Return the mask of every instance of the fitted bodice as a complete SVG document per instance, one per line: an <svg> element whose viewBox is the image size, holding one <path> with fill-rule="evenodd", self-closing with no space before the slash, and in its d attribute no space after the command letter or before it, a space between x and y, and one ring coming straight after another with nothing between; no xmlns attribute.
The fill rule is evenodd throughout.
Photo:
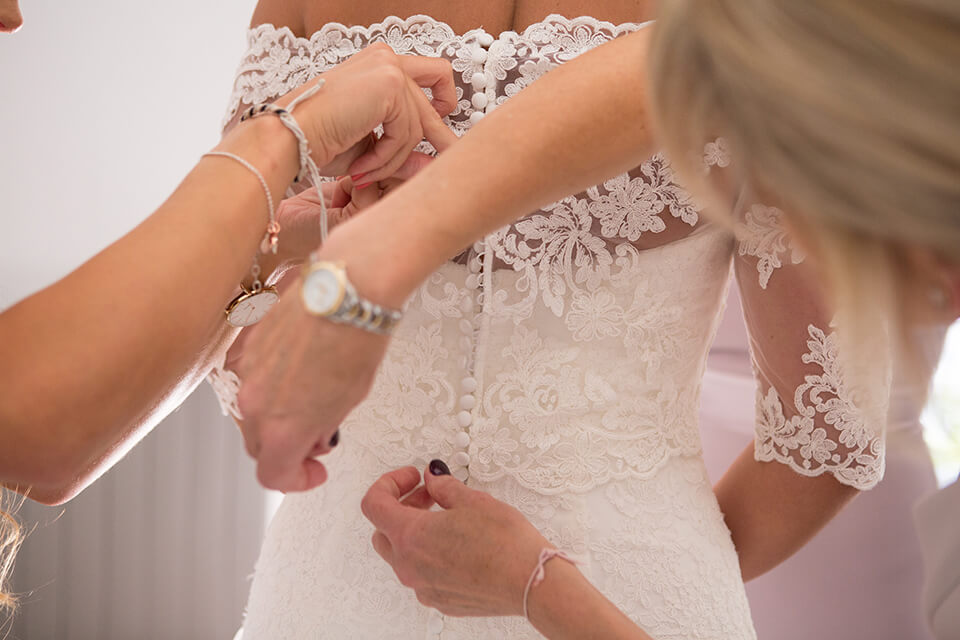
<svg viewBox="0 0 960 640"><path fill-rule="evenodd" d="M657 639L754 639L735 550L701 460L697 420L700 382L734 263L750 303L768 295L772 304L749 307L762 325L765 310L787 311L806 280L793 275L802 259L788 248L776 208L754 205L743 213L744 239L706 222L661 153L631 171L537 211L479 240L460 257L441 266L411 297L368 398L343 423L341 445L329 458L330 481L315 492L287 497L269 531L252 590L245 627L253 638L538 638L530 627L518 619L448 619L420 608L369 547L370 526L359 511L359 499L376 477L391 468L445 458L458 478L517 507L549 540L581 557L584 574L612 601ZM447 122L460 135L550 69L641 25L616 26L593 19L552 16L520 33L488 34L478 29L458 36L445 24L419 15L362 28L332 24L306 39L267 24L252 29L226 120L228 127L246 105L274 99L375 42L386 42L399 53L446 57L454 68L458 103ZM867 486L880 479L882 444L865 428L847 394L836 360L836 337L817 328L828 324L819 309L805 308L787 314L791 322L771 344L772 331L752 331L759 381L757 458L782 462L806 476L832 472L842 482ZM720 170L730 163L723 140L704 144L704 170ZM229 376L213 376L223 389Z"/></svg>
<svg viewBox="0 0 960 640"><path fill-rule="evenodd" d="M595 486L610 478L649 474L675 452L694 456L699 449L695 418L699 377L729 272L732 238L702 222L692 199L676 184L668 161L659 153L634 170L542 209L484 238L453 263L437 272L413 297L372 396L393 401L369 403L356 412L366 426L361 436L389 464L403 464L427 450L452 458L456 472L487 480L510 474L530 488L550 492ZM242 65L227 119L234 119L241 105L271 100L378 40L400 52L448 58L455 74L458 105L448 121L459 135L553 67L640 25L613 26L587 17L569 21L556 15L519 33L508 32L495 37L479 29L458 36L445 24L420 16L405 20L393 19L369 28L329 25L306 40L266 24L251 30L249 64ZM724 151L716 144L704 159L710 165L726 163Z"/></svg>

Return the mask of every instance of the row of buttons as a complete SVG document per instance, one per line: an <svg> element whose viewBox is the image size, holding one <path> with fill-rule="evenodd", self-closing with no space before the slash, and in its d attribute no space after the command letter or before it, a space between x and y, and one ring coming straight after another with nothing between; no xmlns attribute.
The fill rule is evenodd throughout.
<svg viewBox="0 0 960 640"><path fill-rule="evenodd" d="M460 383L461 394L457 416L457 424L460 428L454 436L453 443L456 450L449 460L452 475L465 483L469 477L470 456L468 452L471 441L470 428L473 423L473 411L477 405L478 380L472 375L474 364L475 339L479 318L477 311L481 297L482 259L485 249L483 241L473 244L473 250L468 261L468 273L464 284L470 293L462 302L461 307L464 316L459 325L462 334L460 344L464 354L458 362L467 373ZM492 84L485 73L476 72L470 80L475 92L471 97L471 103L475 111L470 116L471 125L475 125L496 106L487 94L487 90ZM480 46L472 52L472 61L479 66L486 63L488 55L486 50L496 41L492 35L484 32L478 35L477 42ZM440 640L444 626L444 616L436 610L431 610L427 627L427 640Z"/></svg>

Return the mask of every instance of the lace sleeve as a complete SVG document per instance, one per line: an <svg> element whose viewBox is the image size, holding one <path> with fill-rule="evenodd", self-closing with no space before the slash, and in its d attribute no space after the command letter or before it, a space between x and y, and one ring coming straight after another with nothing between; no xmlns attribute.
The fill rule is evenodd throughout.
<svg viewBox="0 0 960 640"><path fill-rule="evenodd" d="M238 398L241 382L237 374L233 371L227 368L225 362L221 362L215 365L207 376L207 380L211 386L217 398L224 416L231 416L237 420L243 420L239 409Z"/></svg>
<svg viewBox="0 0 960 640"><path fill-rule="evenodd" d="M802 253L793 246L781 222L782 212L772 207L753 205L743 213L737 231L738 253L734 264L742 297L754 368L758 383L756 415L755 458L760 461L777 461L808 477L831 473L839 482L864 491L878 484L884 472L884 419L876 416L885 416L889 390L889 374L870 377L869 389L855 388L845 368L831 320L833 314L827 304L815 272ZM886 344L877 351L877 370L889 370Z"/></svg>

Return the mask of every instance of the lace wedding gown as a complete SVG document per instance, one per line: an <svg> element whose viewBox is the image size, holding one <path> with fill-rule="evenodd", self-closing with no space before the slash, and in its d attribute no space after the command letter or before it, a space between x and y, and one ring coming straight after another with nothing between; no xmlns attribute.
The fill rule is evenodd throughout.
<svg viewBox="0 0 960 640"><path fill-rule="evenodd" d="M611 600L655 638L731 640L755 638L735 550L702 463L698 426L699 385L734 263L748 307L759 381L756 451L758 459L786 464L804 475L834 474L840 482L870 488L882 475L882 441L871 433L851 402L836 361L836 336L820 330L830 322L817 305L799 306L807 281L778 224L778 210L754 204L742 211L744 238L738 244L726 230L703 222L693 201L674 181L669 162L659 153L635 170L556 203L490 235L438 270L412 297L368 399L345 420L340 447L325 460L331 479L317 491L287 496L271 524L256 569L243 630L243 638L421 639L532 638L540 636L521 618L457 619L423 608L370 547L371 527L359 511L361 496L380 474L403 465L423 466L435 456L449 461L456 477L520 509L554 544L580 557L584 574ZM460 134L551 68L639 26L553 16L519 33L488 34L479 29L458 36L445 24L420 16L361 28L330 24L306 40L267 24L252 29L227 118L228 126L246 105L273 99L379 40L400 52L448 58L455 71L459 104L448 123ZM235 411L236 376L219 368L210 376L228 411ZM704 166L717 170L729 163L722 139L705 147Z"/></svg>

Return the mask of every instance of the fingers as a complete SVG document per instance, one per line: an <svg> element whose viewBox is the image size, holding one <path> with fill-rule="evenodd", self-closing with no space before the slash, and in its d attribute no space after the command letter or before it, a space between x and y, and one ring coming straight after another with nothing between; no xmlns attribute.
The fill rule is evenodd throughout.
<svg viewBox="0 0 960 640"><path fill-rule="evenodd" d="M435 503L432 497L427 490L425 486L419 486L411 493L401 500L401 504L411 507L424 510L429 510Z"/></svg>
<svg viewBox="0 0 960 640"><path fill-rule="evenodd" d="M372 535L372 544L376 552L389 564L393 565L393 553L392 546L387 537L382 532L378 531Z"/></svg>
<svg viewBox="0 0 960 640"><path fill-rule="evenodd" d="M308 457L292 468L278 470L270 464L264 465L262 458L258 458L257 471L257 477L262 486L268 489L279 491L284 493L309 491L325 483L328 477L327 471L324 465L317 460Z"/></svg>
<svg viewBox="0 0 960 640"><path fill-rule="evenodd" d="M350 175L364 174L362 179L358 179L362 185L388 178L395 175L408 159L412 149L425 137L440 153L457 141L457 136L449 129L412 77L408 77L406 95L402 103L409 111L397 114L393 121L384 121L384 133L373 149L359 158L350 168ZM408 139L402 140L402 131L407 131ZM370 167L380 167L373 170Z"/></svg>
<svg viewBox="0 0 960 640"><path fill-rule="evenodd" d="M355 209L351 213L359 212L376 203L380 198L380 189L375 185L371 185L363 188L354 188L351 193L351 201Z"/></svg>
<svg viewBox="0 0 960 640"><path fill-rule="evenodd" d="M328 208L342 208L348 205L351 201L352 193L354 186L352 179L347 176L332 183L326 183L325 186L330 185L330 199L327 204Z"/></svg>
<svg viewBox="0 0 960 640"><path fill-rule="evenodd" d="M423 137L423 129L420 121L418 104L409 89L409 79L403 79L405 89L393 98L394 102L383 121L383 134L372 149L355 161L350 167L349 174L354 176L360 187L390 177L399 168Z"/></svg>
<svg viewBox="0 0 960 640"><path fill-rule="evenodd" d="M394 175L392 179L404 180L408 180L412 178L434 160L433 156L419 152L413 152L407 159ZM390 180L380 182L382 184L390 182Z"/></svg>
<svg viewBox="0 0 960 640"><path fill-rule="evenodd" d="M420 482L420 472L414 467L404 467L381 476L371 487L361 502L361 509L363 513L376 529L388 533L402 524L409 516L417 511L400 503L401 498L415 489Z"/></svg>
<svg viewBox="0 0 960 640"><path fill-rule="evenodd" d="M457 479L449 475L433 475L428 468L423 474L426 489L433 500L444 509L450 509L462 504L469 499L473 491Z"/></svg>
<svg viewBox="0 0 960 640"><path fill-rule="evenodd" d="M442 153L458 139L456 135L444 122L441 116L427 100L425 95L419 90L413 80L410 80L410 90L414 97L424 137L432 144L437 151Z"/></svg>
<svg viewBox="0 0 960 640"><path fill-rule="evenodd" d="M442 117L447 116L455 110L457 103L456 90L451 63L445 59L414 56L400 56L400 64L407 75L415 82L418 87L429 88L433 96L432 108Z"/></svg>
<svg viewBox="0 0 960 640"><path fill-rule="evenodd" d="M289 436L280 436L275 429L272 434L265 429L260 429L265 437L261 438L257 460L257 478L265 488L286 492L297 492L311 490L326 481L327 473L323 464L312 457L330 451L328 444L319 451L315 450L313 440L302 443ZM270 433L270 437L265 436Z"/></svg>

